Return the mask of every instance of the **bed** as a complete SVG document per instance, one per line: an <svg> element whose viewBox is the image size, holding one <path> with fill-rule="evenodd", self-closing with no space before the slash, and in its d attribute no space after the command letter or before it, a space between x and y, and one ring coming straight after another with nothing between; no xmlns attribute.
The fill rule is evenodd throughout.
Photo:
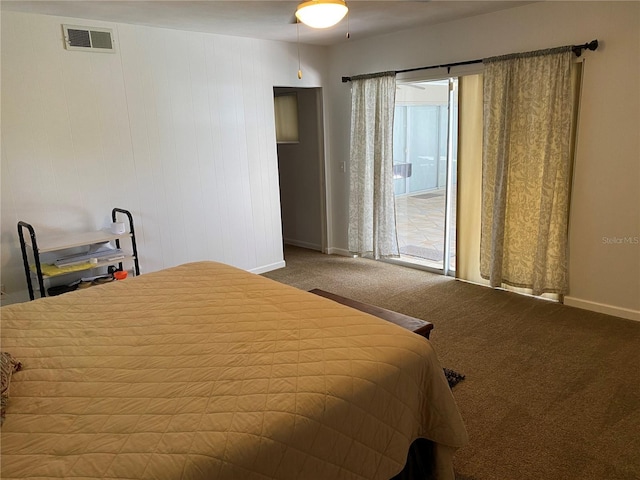
<svg viewBox="0 0 640 480"><path fill-rule="evenodd" d="M1 308L2 347L24 365L13 377L1 441L1 478L8 478L237 479L351 479L388 480L402 470L412 441L425 437L433 447L433 478L453 479L452 457L455 449L467 443L467 433L436 355L427 339L389 323L332 301L217 262L197 262L54 297Z"/></svg>

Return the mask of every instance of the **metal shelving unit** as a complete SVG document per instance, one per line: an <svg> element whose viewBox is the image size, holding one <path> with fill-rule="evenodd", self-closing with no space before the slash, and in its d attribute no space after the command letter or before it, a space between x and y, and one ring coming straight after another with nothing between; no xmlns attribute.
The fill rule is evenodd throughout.
<svg viewBox="0 0 640 480"><path fill-rule="evenodd" d="M118 269L122 271L124 262L133 262L135 275L139 275L140 273L133 217L129 211L115 207L112 211L112 221L116 222L121 215L127 216L128 231L121 234L115 234L107 230L51 236L44 235L37 237L33 226L23 221L19 221L17 225L20 242L25 273L30 299L34 300L33 274L37 279L40 297L46 296L45 280L84 271L96 269L101 267L118 265ZM72 271L65 271L47 274L43 273L41 255L47 253L111 242L120 250L122 240L129 240L131 244L131 252L124 254L114 254L114 258L102 258L92 262L82 263ZM33 260L33 266L29 261L29 249ZM29 232L27 237L24 233L25 228Z"/></svg>

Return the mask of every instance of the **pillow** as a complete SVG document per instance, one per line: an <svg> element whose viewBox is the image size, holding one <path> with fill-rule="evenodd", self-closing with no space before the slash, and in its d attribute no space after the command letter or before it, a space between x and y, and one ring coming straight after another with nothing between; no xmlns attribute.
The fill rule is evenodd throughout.
<svg viewBox="0 0 640 480"><path fill-rule="evenodd" d="M8 352L1 352L0 357L1 390L0 393L1 398L0 419L0 425L3 424L5 416L5 411L9 396L9 388L12 374L18 371L22 368L22 364L16 360Z"/></svg>

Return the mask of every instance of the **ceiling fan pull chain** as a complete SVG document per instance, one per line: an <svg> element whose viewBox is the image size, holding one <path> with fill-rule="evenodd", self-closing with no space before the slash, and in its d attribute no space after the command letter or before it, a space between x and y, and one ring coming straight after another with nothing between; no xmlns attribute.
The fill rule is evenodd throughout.
<svg viewBox="0 0 640 480"><path fill-rule="evenodd" d="M300 21L298 20L296 21L297 37L297 45L298 63L299 68L297 73L298 79L302 79L301 61L300 58L300 44L299 27Z"/></svg>
<svg viewBox="0 0 640 480"><path fill-rule="evenodd" d="M349 39L350 39L350 28L349 17L349 13L348 11L346 16L347 18L347 29L346 38Z"/></svg>

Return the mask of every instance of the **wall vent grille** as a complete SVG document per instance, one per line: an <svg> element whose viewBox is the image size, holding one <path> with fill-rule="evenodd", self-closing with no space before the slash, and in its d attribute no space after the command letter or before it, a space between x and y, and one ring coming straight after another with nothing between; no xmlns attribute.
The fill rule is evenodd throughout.
<svg viewBox="0 0 640 480"><path fill-rule="evenodd" d="M110 53L115 52L113 37L113 33L111 29L94 27L87 27L67 25L63 25L65 48L71 50L101 52L106 52Z"/></svg>

